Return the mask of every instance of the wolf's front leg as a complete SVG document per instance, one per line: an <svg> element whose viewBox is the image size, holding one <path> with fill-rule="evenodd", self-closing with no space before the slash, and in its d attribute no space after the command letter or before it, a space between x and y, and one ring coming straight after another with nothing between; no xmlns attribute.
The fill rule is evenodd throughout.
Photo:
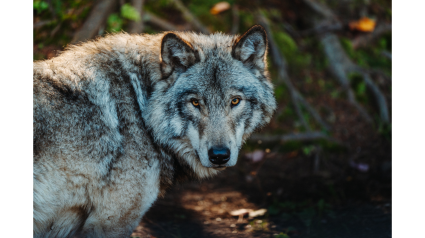
<svg viewBox="0 0 425 238"><path fill-rule="evenodd" d="M110 183L97 192L92 191L92 210L86 220L82 229L82 237L92 238L96 238L100 237L104 238L129 237L142 218L145 213L157 198L159 191L159 180L160 166L158 161L154 161L148 166L141 169L135 165L125 169L126 173L119 169L111 172Z"/></svg>
<svg viewBox="0 0 425 238"><path fill-rule="evenodd" d="M90 215L85 224L79 237L92 238L98 238L103 237L108 238L129 237L134 229L140 221L143 215L141 215L137 208L134 210L128 211L124 214L110 216L106 217L104 212L95 212Z"/></svg>

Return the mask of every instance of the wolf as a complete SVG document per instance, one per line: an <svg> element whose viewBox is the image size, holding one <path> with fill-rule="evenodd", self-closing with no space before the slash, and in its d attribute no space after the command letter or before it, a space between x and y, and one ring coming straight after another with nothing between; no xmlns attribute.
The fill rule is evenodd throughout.
<svg viewBox="0 0 425 238"><path fill-rule="evenodd" d="M267 33L261 25L255 25L241 36L218 33L207 35L190 32L165 32L154 35L145 34L133 35L119 33L68 47L58 57L33 63L33 237L128 237L157 198L164 195L166 189L174 183L188 178L199 179L210 177L227 167L235 165L242 145L253 131L269 123L276 108L276 102L266 63L267 47Z"/></svg>

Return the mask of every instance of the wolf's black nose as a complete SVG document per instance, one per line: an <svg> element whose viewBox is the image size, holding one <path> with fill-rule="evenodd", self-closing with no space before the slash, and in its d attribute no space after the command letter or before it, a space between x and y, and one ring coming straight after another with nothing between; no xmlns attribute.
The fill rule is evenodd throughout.
<svg viewBox="0 0 425 238"><path fill-rule="evenodd" d="M209 159L213 164L225 164L230 158L230 151L228 148L224 147L213 147L208 151Z"/></svg>

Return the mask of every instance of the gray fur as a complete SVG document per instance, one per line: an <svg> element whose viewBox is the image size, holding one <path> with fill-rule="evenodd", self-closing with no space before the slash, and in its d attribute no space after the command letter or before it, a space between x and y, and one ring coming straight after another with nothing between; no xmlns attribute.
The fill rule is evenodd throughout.
<svg viewBox="0 0 425 238"><path fill-rule="evenodd" d="M174 181L185 177L204 178L214 175L226 167L235 165L242 144L254 130L268 123L276 107L272 85L269 81L266 63L267 40L264 29L260 26L255 26L242 36L230 36L219 33L208 35L185 32L167 32L155 35L129 35L123 32L67 48L59 57L34 63L34 198L34 237L70 237L77 235L84 237L128 237L150 206ZM219 167L208 160L207 149L217 145L229 146L231 152L230 161ZM236 97L242 99L237 106L231 107L231 100ZM199 108L193 107L192 98L199 100Z"/></svg>

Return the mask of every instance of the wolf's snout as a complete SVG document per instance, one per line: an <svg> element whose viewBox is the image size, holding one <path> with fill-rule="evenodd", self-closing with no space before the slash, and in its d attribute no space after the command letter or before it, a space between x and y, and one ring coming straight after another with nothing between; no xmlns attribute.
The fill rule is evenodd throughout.
<svg viewBox="0 0 425 238"><path fill-rule="evenodd" d="M214 164L221 165L219 164L224 164L228 162L230 158L230 149L226 147L212 147L212 148L208 150L208 152L209 160Z"/></svg>

